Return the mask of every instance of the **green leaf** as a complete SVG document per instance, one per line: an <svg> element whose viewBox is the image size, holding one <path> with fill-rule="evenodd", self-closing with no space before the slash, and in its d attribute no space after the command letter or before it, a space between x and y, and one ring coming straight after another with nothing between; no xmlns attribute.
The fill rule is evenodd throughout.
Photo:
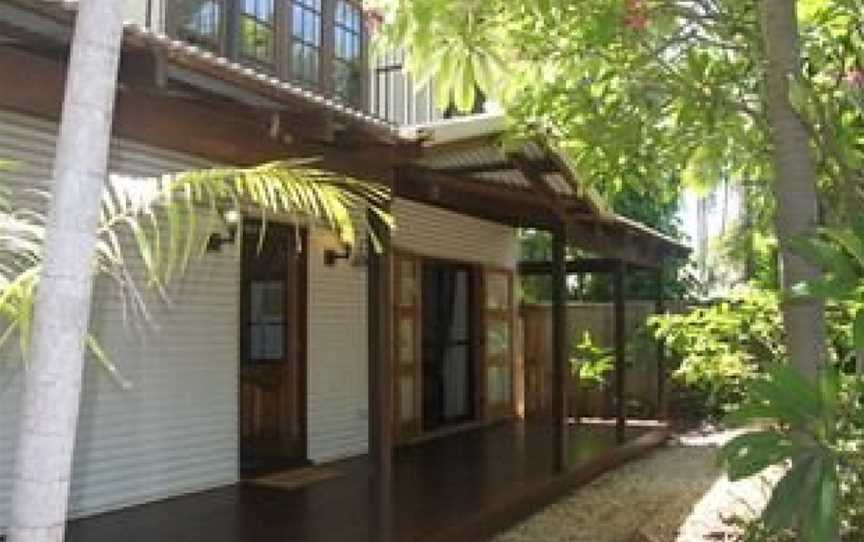
<svg viewBox="0 0 864 542"><path fill-rule="evenodd" d="M830 542L840 539L840 524L838 507L839 495L839 484L835 462L829 460L824 460L815 492L809 500L809 505L802 510L801 542Z"/></svg>
<svg viewBox="0 0 864 542"><path fill-rule="evenodd" d="M864 350L864 310L860 309L856 312L853 322L853 339L856 349Z"/></svg>
<svg viewBox="0 0 864 542"><path fill-rule="evenodd" d="M763 514L763 519L767 528L772 531L778 531L797 527L800 512L807 512L803 508L808 504L807 499L817 487L821 474L823 463L820 457L814 454L805 454L795 459L792 466L776 485Z"/></svg>
<svg viewBox="0 0 864 542"><path fill-rule="evenodd" d="M775 431L759 431L741 435L733 439L721 448L720 459L726 467L730 480L735 481L749 477L759 473L769 467L789 459L795 452L797 448L793 442L787 436Z"/></svg>

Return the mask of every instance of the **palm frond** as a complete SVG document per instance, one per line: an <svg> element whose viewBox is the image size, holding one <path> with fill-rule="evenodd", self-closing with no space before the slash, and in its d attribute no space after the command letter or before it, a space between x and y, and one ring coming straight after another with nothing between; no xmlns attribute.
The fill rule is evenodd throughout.
<svg viewBox="0 0 864 542"><path fill-rule="evenodd" d="M97 275L107 277L117 284L124 306L147 319L148 312L143 289L154 289L165 298L168 282L186 272L191 262L205 254L208 237L222 225L217 212L229 208L255 211L265 223L276 216L331 229L342 243L354 245L361 228L370 234L376 251L381 246L372 227L355 224L353 209L366 208L389 228L394 223L386 208L390 195L387 188L334 174L316 167L313 160L289 160L268 163L248 168L212 168L147 178L113 175L108 179L103 196L94 267ZM11 198L0 182L0 314L6 327L0 330L0 347L16 333L26 359L35 293L38 287L46 220L41 210L12 210L9 205ZM92 334L86 339L89 351L123 387L129 386ZM132 261L143 262L143 278L130 270ZM10 165L0 160L0 170Z"/></svg>

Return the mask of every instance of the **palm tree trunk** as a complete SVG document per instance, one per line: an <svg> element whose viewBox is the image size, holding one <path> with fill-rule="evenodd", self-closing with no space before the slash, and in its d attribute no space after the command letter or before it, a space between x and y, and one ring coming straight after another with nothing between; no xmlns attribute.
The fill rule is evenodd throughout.
<svg viewBox="0 0 864 542"><path fill-rule="evenodd" d="M93 266L101 197L106 176L122 31L122 3L115 0L82 0L79 5L53 173L53 196L46 235L44 264L35 304L32 343L24 379L23 403L12 498L11 542L61 542L64 536L73 453L77 427L85 344L90 310L94 271Z"/></svg>
<svg viewBox="0 0 864 542"><path fill-rule="evenodd" d="M766 82L769 121L772 129L773 156L775 165L775 186L777 202L776 226L781 252L782 269L781 278L783 289L805 280L814 279L820 274L817 268L790 250L790 239L813 232L818 221L818 205L815 170L807 129L791 104L789 97L789 79L799 74L800 57L796 2L789 0L762 0L762 30L767 56ZM823 304L815 299L784 303L783 314L789 354L792 365L807 376L815 377L825 357L825 329Z"/></svg>

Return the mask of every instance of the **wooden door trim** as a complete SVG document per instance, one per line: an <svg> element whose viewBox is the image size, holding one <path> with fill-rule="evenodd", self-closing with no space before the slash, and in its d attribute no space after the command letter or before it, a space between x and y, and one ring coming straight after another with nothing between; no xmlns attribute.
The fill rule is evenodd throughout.
<svg viewBox="0 0 864 542"><path fill-rule="evenodd" d="M292 273L295 279L291 281L287 268L285 277L287 310L296 317L296 325L286 325L285 338L288 355L293 357L296 363L290 364L294 370L292 375L296 388L296 405L298 412L302 458L308 460L308 308L309 290L308 286L309 240L309 233L307 228L294 224L275 221L267 221L267 227L285 228L290 231L296 229L300 246ZM246 333L249 322L249 294L246 284L250 280L245 253L242 246L246 224L261 223L262 219L255 217L244 217L240 224L238 236L240 260L240 292L238 318L238 342L236 376L237 380L237 425L238 469L241 479L243 466L239 459L244 440L243 435L243 425L244 415L242 389L243 368L245 364Z"/></svg>
<svg viewBox="0 0 864 542"><path fill-rule="evenodd" d="M509 273L512 279L514 270L496 267L465 260L427 255L394 246L393 299L390 315L394 329L392 347L394 367L392 372L394 399L392 418L396 442L401 445L409 444L425 438L427 434L423 431L422 406L423 389L422 372L422 264L427 261L438 262L457 266L468 271L471 291L469 309L472 343L469 349L469 364L471 368L471 384L473 391L472 420L453 427L468 426L485 422L491 418L487 415L486 392L485 333L486 328L485 309L485 275L488 270ZM400 365L398 348L399 344L399 317L402 313L415 319L415 400L416 426L406 433L406 424L401 421L401 377L404 370ZM401 277L400 260L409 260L415 263L417 299L414 307L400 307L400 281ZM511 305L513 294L511 281Z"/></svg>

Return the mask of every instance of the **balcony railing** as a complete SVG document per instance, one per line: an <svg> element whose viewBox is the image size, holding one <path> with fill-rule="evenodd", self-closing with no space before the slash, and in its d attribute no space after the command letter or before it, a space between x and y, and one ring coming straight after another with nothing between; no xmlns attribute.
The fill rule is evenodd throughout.
<svg viewBox="0 0 864 542"><path fill-rule="evenodd" d="M387 54L378 55L374 65L370 87L372 111L378 116L400 125L424 124L441 118L442 114L436 106L433 92L434 81L422 87L418 87L404 69L405 59L401 52L392 52Z"/></svg>

